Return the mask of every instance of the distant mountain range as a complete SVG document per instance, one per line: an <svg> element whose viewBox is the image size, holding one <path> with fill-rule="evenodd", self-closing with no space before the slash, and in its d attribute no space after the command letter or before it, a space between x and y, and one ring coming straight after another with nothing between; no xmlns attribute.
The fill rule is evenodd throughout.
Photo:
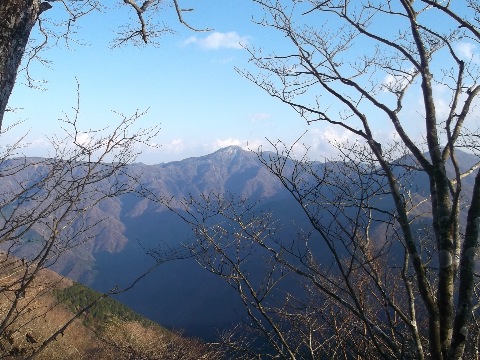
<svg viewBox="0 0 480 360"><path fill-rule="evenodd" d="M175 249L194 240L191 230L180 218L159 203L135 195L125 195L109 199L93 209L88 215L92 223L100 219L104 219L93 241L72 249L54 265L53 269L102 292L119 285L126 286L155 263L147 253L148 249L160 246L169 249ZM232 146L220 150L210 155L157 165L131 164L124 172L137 179L140 185L156 196L179 199L212 191L221 195L230 193L252 201L259 201L260 208L272 210L276 218L285 223L285 236L289 236L299 228L309 231L310 225L298 205L276 177L263 166L254 153ZM214 337L216 329L221 330L237 322L244 314L244 310L232 288L222 280L204 270L192 258L164 263L129 291L117 298L136 311L169 328L184 329L187 335L199 336L208 340ZM411 185L419 196L426 196L428 183L419 175ZM472 155L461 153L461 165L467 168L477 159Z"/></svg>
<svg viewBox="0 0 480 360"><path fill-rule="evenodd" d="M191 258L163 264L134 288L118 298L140 313L169 328L184 329L186 334L211 339L216 332L238 322L244 311L234 291L222 280L204 270ZM98 290L105 290L119 283L127 284L153 262L144 251L160 245L175 249L194 240L192 232L180 218L160 204L134 196L125 196L120 198L112 199L109 207L105 206L102 210L105 214L115 214L92 245L92 255L94 263L89 264L90 271L81 273L76 269L77 277ZM158 165L147 165L135 164L130 166L129 174L139 179L142 186L158 196L179 199L212 191L220 195L230 193L253 201L261 200L263 205L268 207L276 203L292 202L287 192L280 183L259 161L254 153L245 151L238 147L228 147L206 156Z"/></svg>

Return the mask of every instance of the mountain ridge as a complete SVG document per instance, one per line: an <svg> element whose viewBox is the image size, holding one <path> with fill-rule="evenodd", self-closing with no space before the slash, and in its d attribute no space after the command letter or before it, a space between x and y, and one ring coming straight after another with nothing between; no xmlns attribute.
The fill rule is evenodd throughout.
<svg viewBox="0 0 480 360"><path fill-rule="evenodd" d="M118 285L127 286L156 262L147 251L160 245L170 249L179 248L195 240L190 228L176 215L157 202L132 194L127 194L107 199L89 213L91 223L104 219L98 232L91 241L69 251L51 268L100 291L107 291ZM283 222L287 237L294 236L298 228L308 232L310 226L301 209L281 183L259 160L257 154L242 149L236 146L230 146L205 156L188 158L180 161L151 165L135 163L127 166L125 172L139 183L138 192L143 188L158 197L179 199L214 192L221 196L231 194L255 202L261 202L261 209L274 211L276 217ZM242 316L244 309L235 292L220 279L201 270L192 258L163 264L152 274L146 278L131 291L121 295L119 299L140 313L169 328L186 329L186 334L212 339L216 328L220 330L232 325ZM463 168L468 168L475 157L461 153ZM419 181L420 189L425 190L424 181ZM322 169L326 164L318 162L318 168ZM277 154L265 152L265 156ZM106 180L101 186L109 186Z"/></svg>

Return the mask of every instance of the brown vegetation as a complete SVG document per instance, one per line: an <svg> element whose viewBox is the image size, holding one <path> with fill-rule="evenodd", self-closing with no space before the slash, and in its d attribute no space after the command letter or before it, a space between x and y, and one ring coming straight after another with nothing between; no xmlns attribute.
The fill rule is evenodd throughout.
<svg viewBox="0 0 480 360"><path fill-rule="evenodd" d="M57 359L197 359L205 358L212 359L221 358L221 353L211 345L203 343L199 340L186 338L152 323L133 321L125 321L111 314L110 320L105 323L91 321L86 325L84 314L75 314L64 304L59 302L53 294L54 290L65 289L72 286L74 282L46 269L39 271L33 282L21 297L10 321L0 339L1 358L20 359L31 358L52 360ZM0 297L0 313L3 318L10 308L12 293L16 288L9 288L15 278L20 278L25 268L21 260L3 262L0 270L2 291ZM49 341L53 334L75 317L74 321L39 353L37 352L45 341Z"/></svg>

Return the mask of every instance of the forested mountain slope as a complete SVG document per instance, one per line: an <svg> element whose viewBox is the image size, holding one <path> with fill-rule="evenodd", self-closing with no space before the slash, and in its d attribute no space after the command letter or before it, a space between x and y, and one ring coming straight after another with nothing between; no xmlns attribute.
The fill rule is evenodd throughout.
<svg viewBox="0 0 480 360"><path fill-rule="evenodd" d="M159 254L163 254L162 263L131 290L117 297L137 311L169 328L185 329L186 334L212 339L217 331L227 328L244 316L244 309L234 290L222 280L200 267L189 255L184 246L195 241L191 228L176 214L166 208L162 202L169 198L172 207L181 214L182 210L178 201L191 196L197 198L202 194L215 194L245 199L250 203L256 203L255 211L271 211L277 225L281 224L280 241L292 241L299 231L308 232L311 227L301 209L277 178L271 174L254 153L245 151L238 147L228 147L206 156L175 162L155 165L131 164L124 171L125 179L115 179L119 181L130 181L134 179L137 192L109 198L90 210L85 218L88 224L99 224L91 235L92 239L70 249L52 265L52 269L101 291L107 291L118 285L122 287L128 286L155 264ZM404 178L414 197L420 199L428 193L428 184L421 173ZM475 157L461 152L460 163L466 169L474 163ZM17 256L27 253L33 242L17 250ZM379 198L377 202L386 209L391 209L392 205ZM319 163L316 166L320 173L329 164ZM107 188L113 185L105 180L98 186ZM380 225L377 233L380 244L383 231ZM151 256L152 249L158 250L156 259ZM32 167L32 179L39 170ZM399 163L406 164L409 159L399 159ZM467 178L466 187L473 185ZM173 261L177 256L184 259Z"/></svg>

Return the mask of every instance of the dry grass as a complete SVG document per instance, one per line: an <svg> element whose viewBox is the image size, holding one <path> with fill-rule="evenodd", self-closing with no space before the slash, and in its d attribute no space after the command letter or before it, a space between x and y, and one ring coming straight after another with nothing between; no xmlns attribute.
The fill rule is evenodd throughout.
<svg viewBox="0 0 480 360"><path fill-rule="evenodd" d="M114 317L106 324L98 324L92 328L85 326L82 316L77 319L39 354L36 359L54 360L59 359L129 359L218 359L222 357L221 351L196 339L188 339L157 326L145 326L137 322L125 322ZM70 287L74 282L48 270L41 270L35 277L33 282L19 300L4 330L0 335L0 358L11 359L25 359L39 348L42 343L76 315L65 306L58 303L52 293L53 289L60 289ZM2 260L0 271L0 322L6 317L15 298L15 291L19 289L15 282L20 279L25 268L19 260Z"/></svg>

